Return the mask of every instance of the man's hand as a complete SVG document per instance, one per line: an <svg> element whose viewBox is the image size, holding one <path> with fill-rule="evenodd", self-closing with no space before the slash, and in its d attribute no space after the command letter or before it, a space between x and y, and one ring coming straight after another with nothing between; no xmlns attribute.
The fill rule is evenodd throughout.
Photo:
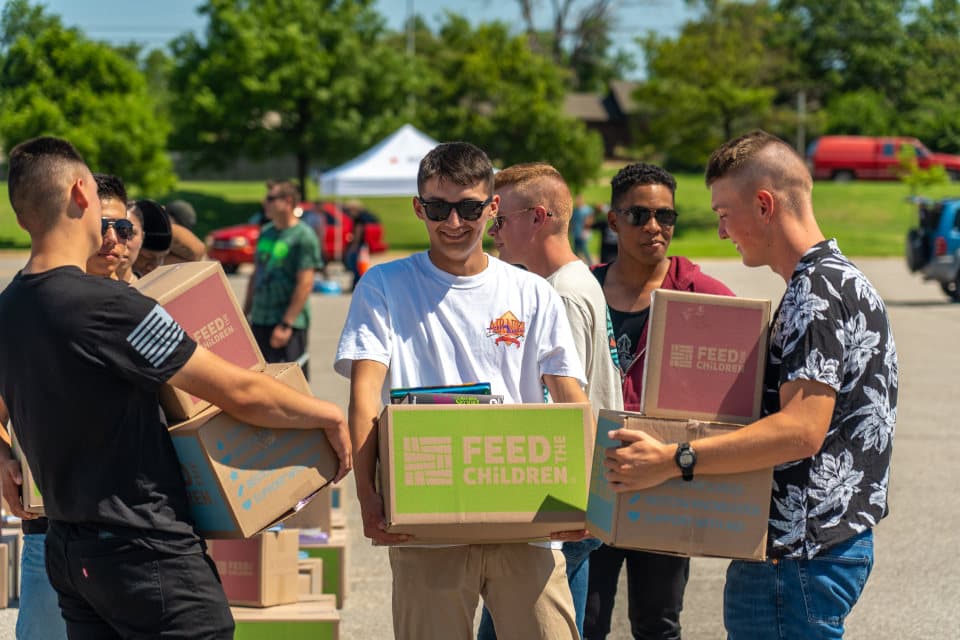
<svg viewBox="0 0 960 640"><path fill-rule="evenodd" d="M20 488L22 484L22 472L20 464L16 459L5 459L0 462L0 488L3 496L10 508L13 515L25 520L30 520L38 518L40 516L25 511L22 504L21 493Z"/></svg>
<svg viewBox="0 0 960 640"><path fill-rule="evenodd" d="M379 494L373 494L365 498L360 498L364 535L372 540L376 545L387 545L403 543L412 540L412 536L401 534L393 534L387 533L383 500Z"/></svg>
<svg viewBox="0 0 960 640"><path fill-rule="evenodd" d="M605 476L615 491L620 492L636 491L658 485L679 474L673 459L675 445L664 443L654 437L639 430L618 429L609 433L611 440L620 440L624 444L619 447L610 447L605 450L604 466L607 470Z"/></svg>
<svg viewBox="0 0 960 640"><path fill-rule="evenodd" d="M274 328L270 338L270 346L275 349L282 349L288 344L292 336L293 331L292 327L285 327L279 323Z"/></svg>
<svg viewBox="0 0 960 640"><path fill-rule="evenodd" d="M349 474L353 467L353 456L351 440L348 425L344 419L338 427L325 429L325 435L338 457L339 461L339 466L337 474L333 480L334 483L337 483Z"/></svg>
<svg viewBox="0 0 960 640"><path fill-rule="evenodd" d="M550 539L555 541L570 542L577 542L585 539L591 537L590 531L583 529L581 530L575 530L552 532L550 535Z"/></svg>

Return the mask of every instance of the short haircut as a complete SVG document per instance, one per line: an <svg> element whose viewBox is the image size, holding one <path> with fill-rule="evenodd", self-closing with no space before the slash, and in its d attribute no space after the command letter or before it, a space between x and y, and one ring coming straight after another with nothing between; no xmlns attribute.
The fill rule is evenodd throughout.
<svg viewBox="0 0 960 640"><path fill-rule="evenodd" d="M101 200L108 199L115 199L125 204L128 198L126 189L122 179L114 175L98 173L93 174L98 187L98 195Z"/></svg>
<svg viewBox="0 0 960 640"><path fill-rule="evenodd" d="M74 146L66 140L52 137L39 137L22 142L12 149L9 156L8 181L8 191L11 205L22 226L29 232L44 231L52 227L59 215L67 206L69 197L68 190L73 181L84 176L86 169L84 160Z"/></svg>
<svg viewBox="0 0 960 640"><path fill-rule="evenodd" d="M809 201L813 186L812 177L802 157L788 144L781 139L763 130L755 130L724 143L711 154L705 173L705 182L708 187L723 177L746 177L753 183L782 193L793 208L798 209Z"/></svg>
<svg viewBox="0 0 960 640"><path fill-rule="evenodd" d="M169 216L173 222L189 229L191 229L195 226L197 217L194 207L187 201L180 199L176 199L166 204L165 208Z"/></svg>
<svg viewBox="0 0 960 640"><path fill-rule="evenodd" d="M294 206L297 206L300 202L301 197L299 188L292 180L268 180L266 184L267 190L270 191L276 189L279 194L292 199Z"/></svg>
<svg viewBox="0 0 960 640"><path fill-rule="evenodd" d="M616 208L621 199L633 188L638 185L662 185L668 188L675 197L677 185L675 178L664 169L656 165L641 162L628 165L622 168L611 180L611 207Z"/></svg>
<svg viewBox="0 0 960 640"><path fill-rule="evenodd" d="M439 145L426 154L420 163L417 179L418 192L422 195L423 188L430 179L436 178L441 182L448 180L455 184L466 187L484 181L488 197L493 194L494 182L494 174L492 164L484 151L467 142L447 142Z"/></svg>
<svg viewBox="0 0 960 640"><path fill-rule="evenodd" d="M498 192L507 188L512 188L531 205L542 204L557 220L565 231L571 217L573 207L572 198L568 185L558 170L547 163L534 162L514 165L496 173L494 190Z"/></svg>

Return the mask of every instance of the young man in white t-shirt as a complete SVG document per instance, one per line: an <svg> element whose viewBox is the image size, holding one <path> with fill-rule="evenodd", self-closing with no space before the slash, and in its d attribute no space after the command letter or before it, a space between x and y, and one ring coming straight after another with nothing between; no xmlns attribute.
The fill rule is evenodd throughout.
<svg viewBox="0 0 960 640"><path fill-rule="evenodd" d="M601 408L623 410L623 401L620 376L611 353L612 332L608 330L607 305L602 288L587 266L572 249L568 237L573 207L570 191L563 177L554 167L544 163L525 163L506 168L495 175L495 190L500 199L498 214L489 232L503 261L522 266L546 279L560 295L572 330L578 354L585 367L588 395L596 418ZM582 634L588 584L589 554L602 543L594 538L564 544L568 579L575 607L578 628ZM493 640L497 637L486 614L481 624L478 640Z"/></svg>
<svg viewBox="0 0 960 640"><path fill-rule="evenodd" d="M414 211L427 227L430 250L371 269L357 285L336 355L335 370L351 379L349 420L355 451L355 470L365 535L378 544L401 545L411 538L385 532L383 501L375 486L378 441L375 422L391 388L484 381L508 403L542 402L544 384L555 402L588 402L582 387L584 376L560 298L544 279L485 254L481 246L486 223L496 215L499 200L493 193L493 169L485 153L467 142L440 144L421 161L418 177L419 196L413 199ZM430 548L394 545L389 552L393 576L394 635L400 640L472 640L474 615L482 595L504 640L578 638L562 552L544 545L512 544L476 544ZM509 318L523 329L508 338L491 330Z"/></svg>

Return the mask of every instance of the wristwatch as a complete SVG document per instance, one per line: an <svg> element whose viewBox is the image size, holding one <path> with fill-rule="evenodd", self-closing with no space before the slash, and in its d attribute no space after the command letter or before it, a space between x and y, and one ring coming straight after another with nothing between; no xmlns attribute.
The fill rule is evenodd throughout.
<svg viewBox="0 0 960 640"><path fill-rule="evenodd" d="M683 480L686 481L692 481L694 476L693 470L697 460L696 452L688 442L678 444L674 458L677 465L681 471Z"/></svg>
<svg viewBox="0 0 960 640"><path fill-rule="evenodd" d="M281 320L277 325L285 329L292 329L292 325L289 323L283 320Z"/></svg>

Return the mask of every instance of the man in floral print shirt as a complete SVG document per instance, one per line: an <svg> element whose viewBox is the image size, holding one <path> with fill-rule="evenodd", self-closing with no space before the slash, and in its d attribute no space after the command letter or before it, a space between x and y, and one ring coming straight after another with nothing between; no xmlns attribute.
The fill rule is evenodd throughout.
<svg viewBox="0 0 960 640"><path fill-rule="evenodd" d="M733 561L728 569L723 613L729 639L842 638L845 618L859 598L873 563L873 526L887 514L887 487L897 399L897 356L885 305L870 282L819 229L812 208L812 179L802 159L786 143L760 130L727 142L712 154L706 173L721 238L734 242L745 266L768 266L788 284L774 321L767 364L762 418L732 434L689 442L695 454L694 473L706 475L739 472L775 466L766 563ZM610 437L625 441L625 446L607 451L608 480L620 491L633 491L682 475L674 456L678 448L636 431L618 430Z"/></svg>

